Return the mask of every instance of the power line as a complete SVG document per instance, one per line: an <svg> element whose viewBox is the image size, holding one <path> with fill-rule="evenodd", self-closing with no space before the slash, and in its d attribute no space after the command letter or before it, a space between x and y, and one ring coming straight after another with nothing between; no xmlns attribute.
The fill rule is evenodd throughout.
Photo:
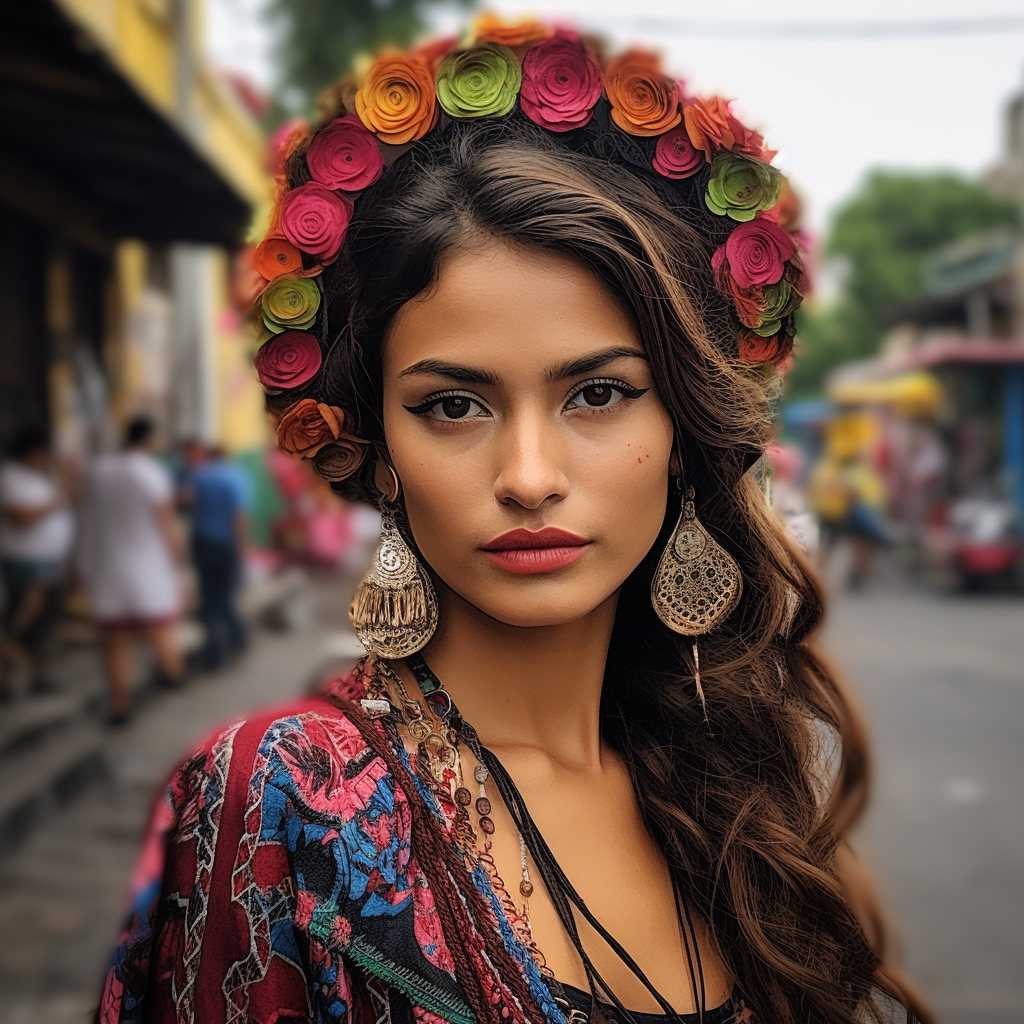
<svg viewBox="0 0 1024 1024"><path fill-rule="evenodd" d="M1009 15L975 18L841 22L778 22L712 21L656 17L602 18L603 22L614 23L637 31L735 39L813 40L857 40L934 38L1024 31L1024 16Z"/></svg>

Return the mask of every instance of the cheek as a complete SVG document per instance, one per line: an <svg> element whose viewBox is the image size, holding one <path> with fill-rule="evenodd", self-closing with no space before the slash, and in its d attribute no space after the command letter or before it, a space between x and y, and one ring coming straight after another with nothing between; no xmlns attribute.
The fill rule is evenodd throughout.
<svg viewBox="0 0 1024 1024"><path fill-rule="evenodd" d="M674 434L668 414L660 411L642 424L643 429L631 429L613 446L607 446L587 464L587 492L594 511L616 535L610 538L626 559L641 558L655 541L662 526L670 482L670 465Z"/></svg>

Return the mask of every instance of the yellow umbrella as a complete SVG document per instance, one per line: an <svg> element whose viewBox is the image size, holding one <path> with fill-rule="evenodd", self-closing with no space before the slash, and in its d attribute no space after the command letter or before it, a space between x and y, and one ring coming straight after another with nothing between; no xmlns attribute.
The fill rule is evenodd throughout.
<svg viewBox="0 0 1024 1024"><path fill-rule="evenodd" d="M916 371L889 377L860 380L835 382L828 388L828 397L838 405L888 405L907 415L933 415L941 408L944 396L942 386L935 376L925 371Z"/></svg>

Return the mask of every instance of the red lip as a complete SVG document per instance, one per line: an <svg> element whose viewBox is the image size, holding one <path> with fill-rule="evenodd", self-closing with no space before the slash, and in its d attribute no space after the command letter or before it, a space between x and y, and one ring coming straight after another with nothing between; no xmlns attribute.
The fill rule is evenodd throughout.
<svg viewBox="0 0 1024 1024"><path fill-rule="evenodd" d="M530 549L581 547L591 542L582 537L554 527L547 527L535 533L524 529L516 529L503 534L482 546L484 551L496 551Z"/></svg>
<svg viewBox="0 0 1024 1024"><path fill-rule="evenodd" d="M579 536L557 528L549 527L535 533L524 529L510 531L485 544L482 549L496 567L515 574L540 574L554 571L572 564L584 555L591 542Z"/></svg>

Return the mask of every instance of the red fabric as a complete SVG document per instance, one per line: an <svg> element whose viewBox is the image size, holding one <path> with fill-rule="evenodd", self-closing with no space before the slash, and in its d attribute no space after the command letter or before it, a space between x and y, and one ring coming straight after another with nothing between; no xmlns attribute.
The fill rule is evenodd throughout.
<svg viewBox="0 0 1024 1024"><path fill-rule="evenodd" d="M210 890L210 908L196 988L195 1020L204 1024L224 1024L228 1011L221 986L232 964L244 958L248 952L249 928L243 909L232 900L232 877L236 856L245 826L245 811L255 755L268 727L281 716L281 708L247 720L235 735ZM298 705L288 705L287 713L291 715L314 709L338 713L336 709L321 698L315 698Z"/></svg>

